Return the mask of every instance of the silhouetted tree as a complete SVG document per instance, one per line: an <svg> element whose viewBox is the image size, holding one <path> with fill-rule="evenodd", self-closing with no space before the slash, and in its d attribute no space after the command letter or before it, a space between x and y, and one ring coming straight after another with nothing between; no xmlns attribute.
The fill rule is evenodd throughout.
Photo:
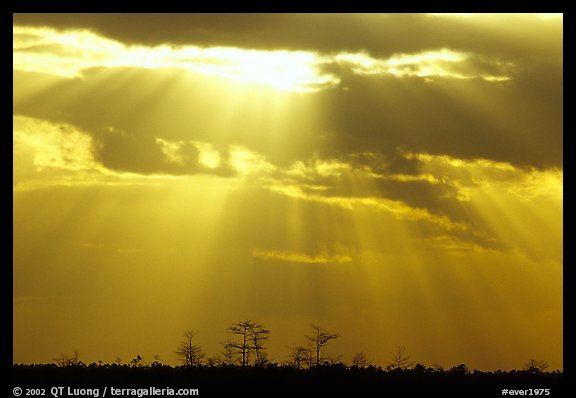
<svg viewBox="0 0 576 398"><path fill-rule="evenodd" d="M421 363L417 363L413 368L412 370L416 373L422 374L423 373L427 371L427 369L425 365Z"/></svg>
<svg viewBox="0 0 576 398"><path fill-rule="evenodd" d="M467 366L468 365L462 364L455 366L450 369L449 372L462 375L469 374L469 370Z"/></svg>
<svg viewBox="0 0 576 398"><path fill-rule="evenodd" d="M231 365L235 364L236 360L237 353L236 348L237 344L228 338L226 341L219 343L223 345L223 350L222 354L224 359L223 360L223 364L227 365Z"/></svg>
<svg viewBox="0 0 576 398"><path fill-rule="evenodd" d="M532 373L540 373L545 371L549 366L546 362L541 360L540 361L533 359L528 360L523 366L522 370Z"/></svg>
<svg viewBox="0 0 576 398"><path fill-rule="evenodd" d="M78 366L82 365L82 363L79 359L79 354L78 350L75 350L71 356L70 356L63 354L58 358L53 359L59 367Z"/></svg>
<svg viewBox="0 0 576 398"><path fill-rule="evenodd" d="M409 357L406 354L406 346L399 346L393 353L393 360L390 366L393 369L397 369L404 370L410 368L414 363L409 361Z"/></svg>
<svg viewBox="0 0 576 398"><path fill-rule="evenodd" d="M239 321L232 325L228 330L228 331L241 337L241 342L235 342L231 340L227 341L228 345L236 349L240 352L241 356L241 363L242 367L246 366L248 362L248 357L250 348L249 339L249 334L252 323L251 321Z"/></svg>
<svg viewBox="0 0 576 398"><path fill-rule="evenodd" d="M250 329L250 340L252 344L252 348L255 353L255 365L259 366L263 366L268 362L267 357L265 350L264 345L268 340L270 336L270 330L266 329L261 325L254 323Z"/></svg>
<svg viewBox="0 0 576 398"><path fill-rule="evenodd" d="M159 366L163 365L162 362L162 360L159 355L156 354L153 356L154 360L151 365L152 366Z"/></svg>
<svg viewBox="0 0 576 398"><path fill-rule="evenodd" d="M141 355L138 354L136 357L131 360L130 365L130 366L135 367L141 366L143 365L141 363L143 359Z"/></svg>
<svg viewBox="0 0 576 398"><path fill-rule="evenodd" d="M358 352L356 353L355 353L352 359L352 366L354 366L360 368L364 368L369 366L372 362L373 361L368 361L365 353L363 352Z"/></svg>
<svg viewBox="0 0 576 398"><path fill-rule="evenodd" d="M205 355L201 347L193 342L194 337L199 333L194 330L187 330L184 334L184 340L180 344L176 352L177 355L183 364L188 367L193 366L200 366Z"/></svg>
<svg viewBox="0 0 576 398"><path fill-rule="evenodd" d="M292 348L289 357L291 360L291 364L298 369L301 369L305 367L310 367L312 362L312 354L310 348L301 346L297 346Z"/></svg>
<svg viewBox="0 0 576 398"><path fill-rule="evenodd" d="M326 356L322 356L321 359L323 365L332 365L339 364L343 365L342 360L342 355L333 356L331 355L324 355Z"/></svg>
<svg viewBox="0 0 576 398"><path fill-rule="evenodd" d="M444 370L444 369L440 364L436 363L434 363L432 367L434 371L439 372L443 372Z"/></svg>
<svg viewBox="0 0 576 398"><path fill-rule="evenodd" d="M240 341L236 341L229 339L223 343L225 350L229 351L228 354L234 350L238 353L241 358L241 363L242 367L246 367L249 363L250 359L250 354L253 350L256 356L254 364L258 365L262 365L266 363L266 354L264 349L264 345L269 338L270 330L266 329L261 325L249 320L247 321L239 321L231 325L228 329L228 331L240 337Z"/></svg>
<svg viewBox="0 0 576 398"><path fill-rule="evenodd" d="M316 357L315 360L315 365L318 366L321 361L321 349L331 341L341 336L337 333L333 334L329 333L328 331L315 325L309 326L313 329L314 333L310 336L306 335L305 337L309 340L315 350Z"/></svg>

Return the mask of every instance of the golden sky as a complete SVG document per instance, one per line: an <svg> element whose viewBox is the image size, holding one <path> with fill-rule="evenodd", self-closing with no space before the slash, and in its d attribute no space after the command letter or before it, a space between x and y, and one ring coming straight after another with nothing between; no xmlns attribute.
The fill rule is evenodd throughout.
<svg viewBox="0 0 576 398"><path fill-rule="evenodd" d="M234 321L252 319L272 330L268 353L278 363L287 359L289 346L302 345L312 323L342 335L327 351L349 363L354 353L364 351L377 365L388 365L397 346L404 345L414 362L491 370L519 368L531 357L549 362L551 369L562 369L563 165L563 15L535 14L13 14L13 176L14 362L46 362L77 349L85 362L158 356L175 365L175 351L185 329L199 329L198 342L211 357L220 354L226 328Z"/></svg>

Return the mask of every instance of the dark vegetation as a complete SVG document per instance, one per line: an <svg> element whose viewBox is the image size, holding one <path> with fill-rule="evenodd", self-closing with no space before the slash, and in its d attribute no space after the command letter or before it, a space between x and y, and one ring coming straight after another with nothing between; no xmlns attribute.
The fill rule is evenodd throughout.
<svg viewBox="0 0 576 398"><path fill-rule="evenodd" d="M189 330L184 333L182 340L175 351L182 365L174 366L165 365L157 355L151 362L138 355L126 364L119 359L111 364L102 362L86 364L81 361L77 351L72 355L62 355L49 364L14 364L13 369L13 384L31 385L104 386L184 386L188 387L217 386L362 386L503 386L507 388L545 388L562 385L563 374L559 371L549 371L547 362L532 359L526 362L521 370L503 371L488 371L470 370L464 363L445 369L439 365L429 366L411 361L404 346L398 347L392 354L386 367L375 366L365 353L359 352L354 355L350 364L343 363L339 358L326 354L326 346L340 336L315 325L311 325L311 333L305 336L305 344L291 347L288 361L278 363L270 360L266 352L266 344L270 337L270 330L250 320L233 323L227 330L229 338L222 342L222 352L220 356L208 357L195 341L197 331Z"/></svg>
<svg viewBox="0 0 576 398"><path fill-rule="evenodd" d="M54 385L103 386L111 385L158 386L191 386L284 385L339 385L346 386L361 385L365 386L408 385L502 385L513 388L515 386L535 386L542 388L562 384L562 372L531 372L524 370L500 371L471 371L463 364L447 370L434 369L418 364L410 369L403 370L399 369L387 370L372 366L361 368L340 364L314 366L308 369L298 369L292 366L272 364L262 367L251 366L244 368L234 365L208 366L204 365L195 367L178 366L174 367L162 364L137 366L112 364L92 364L88 365L80 364L76 366L59 367L54 364L14 365L14 384L37 385Z"/></svg>

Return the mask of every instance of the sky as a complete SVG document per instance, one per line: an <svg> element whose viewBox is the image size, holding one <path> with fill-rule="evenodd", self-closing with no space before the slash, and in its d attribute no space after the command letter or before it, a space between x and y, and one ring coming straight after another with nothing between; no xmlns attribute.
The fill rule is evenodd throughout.
<svg viewBox="0 0 576 398"><path fill-rule="evenodd" d="M276 363L287 361L291 346L303 345L312 323L342 336L327 347L326 354L349 363L356 352L365 352L375 365L387 366L398 346L405 346L411 361L448 368L463 363L474 370L518 369L531 358L547 361L551 369L562 369L563 167L563 17L559 14L13 14L13 362L44 363L77 350L83 362L160 358L169 365L179 363L175 352L187 329L198 330L197 342L211 358L221 355L227 328L235 321L253 320L272 330L267 353Z"/></svg>

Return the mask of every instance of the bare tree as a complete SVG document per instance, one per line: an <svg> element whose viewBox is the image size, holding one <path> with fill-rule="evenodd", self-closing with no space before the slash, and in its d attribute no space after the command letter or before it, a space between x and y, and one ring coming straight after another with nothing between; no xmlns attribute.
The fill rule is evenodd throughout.
<svg viewBox="0 0 576 398"><path fill-rule="evenodd" d="M158 355L156 354L153 356L154 360L151 365L152 366L161 366L163 365L161 357Z"/></svg>
<svg viewBox="0 0 576 398"><path fill-rule="evenodd" d="M533 359L528 360L523 366L523 370L527 371L531 373L540 373L545 371L549 366L547 362L540 360L540 361Z"/></svg>
<svg viewBox="0 0 576 398"><path fill-rule="evenodd" d="M307 335L305 336L310 342L315 350L316 357L315 360L315 365L318 366L321 361L321 349L331 341L341 336L337 333L333 334L329 333L328 331L315 325L310 325L314 332L311 336Z"/></svg>
<svg viewBox="0 0 576 398"><path fill-rule="evenodd" d="M363 352L358 352L356 353L355 353L352 359L352 366L354 366L360 368L366 368L373 362L368 360L366 354Z"/></svg>
<svg viewBox="0 0 576 398"><path fill-rule="evenodd" d="M336 356L330 355L323 356L321 359L323 365L324 364L331 365L342 364L342 358L343 356L341 354Z"/></svg>
<svg viewBox="0 0 576 398"><path fill-rule="evenodd" d="M236 361L237 352L235 346L236 348L236 343L228 339L226 341L219 343L223 345L223 350L222 355L224 359L223 359L222 363L225 365L233 365Z"/></svg>
<svg viewBox="0 0 576 398"><path fill-rule="evenodd" d="M261 325L249 320L247 321L239 321L231 325L228 329L229 332L240 337L240 341L236 341L229 339L223 343L225 348L229 350L233 349L238 353L241 358L241 364L243 368L250 364L250 355L253 351L255 354L255 359L254 363L257 365L264 365L267 361L264 345L268 340L270 336L270 331Z"/></svg>
<svg viewBox="0 0 576 398"><path fill-rule="evenodd" d="M393 361L391 364L391 368L398 369L402 370L410 368L414 363L409 361L409 357L406 354L406 346L399 346L393 353Z"/></svg>
<svg viewBox="0 0 576 398"><path fill-rule="evenodd" d="M312 363L312 354L310 348L301 346L298 346L291 348L291 352L289 356L291 360L292 365L298 369L301 369L305 367L310 367Z"/></svg>
<svg viewBox="0 0 576 398"><path fill-rule="evenodd" d="M73 354L69 356L64 354L60 354L62 355L58 358L53 359L59 367L75 366L79 366L83 364L82 363L79 359L79 354L78 350L74 350Z"/></svg>
<svg viewBox="0 0 576 398"><path fill-rule="evenodd" d="M268 360L267 355L265 351L264 345L268 340L270 336L270 330L264 328L262 325L254 323L250 329L250 340L252 344L252 348L255 353L255 365L262 366L266 364Z"/></svg>
<svg viewBox="0 0 576 398"><path fill-rule="evenodd" d="M248 364L250 348L250 330L252 326L253 322L249 320L250 321L239 321L233 324L228 329L228 331L236 335L240 335L241 341L237 342L231 340L227 340L227 345L237 350L241 355L241 364L243 368Z"/></svg>
<svg viewBox="0 0 576 398"><path fill-rule="evenodd" d="M201 347L193 342L194 337L199 333L194 330L187 330L184 334L184 339L180 344L176 352L177 355L183 364L188 367L201 365L203 359L205 355Z"/></svg>

